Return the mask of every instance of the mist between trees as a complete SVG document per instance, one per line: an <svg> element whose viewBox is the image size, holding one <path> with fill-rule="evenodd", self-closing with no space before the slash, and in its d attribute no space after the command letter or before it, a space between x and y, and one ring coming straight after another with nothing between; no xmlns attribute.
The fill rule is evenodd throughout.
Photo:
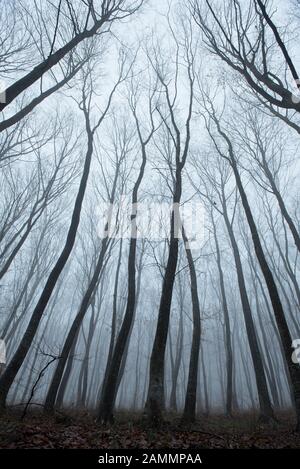
<svg viewBox="0 0 300 469"><path fill-rule="evenodd" d="M261 422L274 421L279 410L293 409L300 430L300 371L298 352L300 335L299 238L299 162L300 104L297 48L300 16L299 1L267 2L260 0L196 0L163 2L136 0L8 0L1 7L0 50L1 108L0 137L1 190L0 213L0 339L4 349L0 379L0 408L20 406L28 412L38 404L48 415L65 408L94 411L98 422L111 423L117 410L141 411L154 425L160 425L169 411L180 414L184 422L193 422L198 415L221 412L229 415L255 409ZM150 206L146 222L141 221Z"/></svg>

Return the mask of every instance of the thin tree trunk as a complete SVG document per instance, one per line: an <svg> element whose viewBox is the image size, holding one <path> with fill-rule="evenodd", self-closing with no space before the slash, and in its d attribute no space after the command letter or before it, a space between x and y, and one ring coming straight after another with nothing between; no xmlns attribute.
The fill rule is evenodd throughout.
<svg viewBox="0 0 300 469"><path fill-rule="evenodd" d="M226 396L226 413L228 416L232 416L233 394L233 356L231 340L231 332L229 314L223 271L221 261L221 257L219 244L217 236L216 227L214 219L212 214L213 231L216 249L217 264L219 275L220 288L221 292L225 327L226 358L227 379Z"/></svg>
<svg viewBox="0 0 300 469"><path fill-rule="evenodd" d="M73 343L88 309L91 303L92 296L99 281L100 274L102 274L103 270L104 259L109 241L107 237L102 240L102 244L100 252L91 281L90 282L83 298L79 309L67 336L62 350L61 355L51 381L45 401L44 408L45 412L49 413L53 413L58 390L69 354Z"/></svg>
<svg viewBox="0 0 300 469"><path fill-rule="evenodd" d="M241 179L235 160L232 153L231 162L247 219L250 229L256 254L267 286L274 312L277 325L281 338L286 360L292 383L294 396L297 421L296 430L300 432L300 365L292 362L291 355L292 338L291 336L277 288L274 278L264 254L257 228L250 207Z"/></svg>
<svg viewBox="0 0 300 469"><path fill-rule="evenodd" d="M182 356L183 340L183 309L184 307L183 302L182 291L182 287L180 284L180 316L179 321L177 338L176 342L175 353L174 365L172 371L172 384L170 398L170 410L177 412L177 400L176 396L177 392L177 386L179 371L181 363Z"/></svg>
<svg viewBox="0 0 300 469"><path fill-rule="evenodd" d="M7 395L12 384L27 355L33 339L35 335L44 312L59 278L70 256L74 245L79 224L82 205L86 189L90 168L93 151L93 134L89 126L88 119L86 119L86 125L88 133L88 147L85 159L84 167L72 215L72 218L64 248L61 253L59 258L51 272L37 304L34 310L24 335L14 355L0 379L0 410L5 407Z"/></svg>
<svg viewBox="0 0 300 469"><path fill-rule="evenodd" d="M193 332L190 356L189 371L183 416L183 420L190 423L195 421L196 409L196 400L198 377L200 344L201 336L201 317L198 293L197 279L194 261L190 247L188 244L189 242L183 227L182 230L186 253L189 269L191 286L190 284L192 301L193 321Z"/></svg>
<svg viewBox="0 0 300 469"><path fill-rule="evenodd" d="M268 388L257 336L255 328L251 309L246 287L244 275L239 250L231 224L228 217L225 199L223 198L223 208L224 218L231 244L233 252L238 280L239 289L246 328L255 374L260 407L260 419L264 421L274 418L274 416L269 394Z"/></svg>
<svg viewBox="0 0 300 469"><path fill-rule="evenodd" d="M128 292L126 309L121 328L117 338L106 382L102 390L98 413L98 422L102 422L106 423L113 420L113 411L117 394L118 382L120 368L126 347L128 343L128 339L133 324L136 301L136 270L135 265L136 259L137 239L137 230L136 221L137 211L138 191L144 175L146 163L146 146L152 136L152 132L145 143L142 139L139 128L138 122L136 119L137 129L139 134L142 153L142 162L140 168L138 177L134 185L132 196L131 223L131 235L128 262Z"/></svg>
<svg viewBox="0 0 300 469"><path fill-rule="evenodd" d="M205 361L203 351L203 347L202 350L200 352L201 366L203 375L203 381L204 397L205 411L205 415L208 416L210 412L210 404L208 388L207 375Z"/></svg>

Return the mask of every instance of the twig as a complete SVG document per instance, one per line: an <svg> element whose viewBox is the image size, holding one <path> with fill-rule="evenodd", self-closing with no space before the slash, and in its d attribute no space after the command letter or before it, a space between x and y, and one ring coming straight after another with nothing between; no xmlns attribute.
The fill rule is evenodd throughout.
<svg viewBox="0 0 300 469"><path fill-rule="evenodd" d="M60 358L61 357L53 356L52 356L51 360L44 366L40 372L36 381L32 388L30 396L25 406L22 414L21 419L22 421L25 417L27 412L27 410L34 396L35 391L40 380L41 380L45 373L47 369L52 363Z"/></svg>

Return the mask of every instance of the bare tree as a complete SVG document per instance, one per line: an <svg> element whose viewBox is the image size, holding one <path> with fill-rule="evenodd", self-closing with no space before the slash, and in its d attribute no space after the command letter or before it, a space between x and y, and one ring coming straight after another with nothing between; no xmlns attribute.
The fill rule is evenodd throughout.
<svg viewBox="0 0 300 469"><path fill-rule="evenodd" d="M236 72L241 75L262 103L275 115L287 123L299 133L300 126L294 118L293 113L297 115L300 111L299 97L291 89L299 89L299 78L295 65L279 31L267 10L265 3L261 0L248 1L244 3L239 0L228 1L224 2L221 7L208 0L203 2L206 8L201 4L200 0L190 0L190 7L192 16L203 33L203 39L206 46L211 53L218 56L224 63L228 65ZM278 67L274 65L273 55L284 64L283 73L278 72ZM291 75L291 82L287 79Z"/></svg>
<svg viewBox="0 0 300 469"><path fill-rule="evenodd" d="M64 247L58 259L49 276L35 308L23 337L14 355L0 379L0 406L2 410L5 406L7 395L12 384L28 352L39 325L40 321L59 278L61 273L67 262L72 251L75 241L80 219L81 210L86 190L93 152L93 145L95 133L103 121L109 109L114 92L123 78L123 69L117 82L110 93L107 103L103 112L94 125L91 124L90 115L92 102L91 101L93 89L90 70L84 77L84 84L82 92L82 100L79 105L84 115L86 128L87 140L87 150L82 175L72 214L72 217Z"/></svg>
<svg viewBox="0 0 300 469"><path fill-rule="evenodd" d="M257 387L260 406L260 420L267 421L274 418L271 402L269 395L262 356L256 331L249 298L246 286L245 276L240 253L233 227L233 223L235 217L237 200L235 200L231 217L228 209L228 205L234 190L227 189L229 183L230 185L231 174L223 160L217 161L215 164L207 162L201 165L201 171L204 177L207 178L207 182L202 179L204 186L206 189L205 193L201 192L210 202L212 207L223 216L228 233L232 249L236 270L240 295L246 328L256 380Z"/></svg>
<svg viewBox="0 0 300 469"><path fill-rule="evenodd" d="M111 244L114 232L111 233L112 219L111 208L108 212L108 217L104 227L104 231L100 245L97 251L97 259L95 263L93 271L86 290L84 293L79 309L73 321L70 329L63 346L60 359L57 364L45 401L45 411L49 413L53 412L55 401L66 363L74 342L77 336L83 320L91 304L93 304L94 294L103 273L108 249ZM115 203L120 175L124 161L128 153L128 148L130 148L130 142L125 141L124 146L121 150L121 154L116 154L116 159L114 171L114 175L111 189L107 187L107 199L111 207ZM123 134L127 135L126 126ZM90 334L94 331L91 329Z"/></svg>
<svg viewBox="0 0 300 469"><path fill-rule="evenodd" d="M233 356L230 321L228 304L225 285L224 274L222 264L221 254L216 225L213 213L211 209L211 219L213 231L213 235L216 248L216 258L219 276L220 287L222 302L224 318L225 326L225 334L227 370L227 376L226 399L226 412L228 416L232 416L233 400Z"/></svg>
<svg viewBox="0 0 300 469"><path fill-rule="evenodd" d="M58 64L79 45L84 41L98 35L110 31L113 23L126 18L138 11L144 0L101 0L97 1L91 0L87 2L80 0L72 3L68 0L65 3L59 0L58 5L52 6L55 16L55 21L52 34L46 30L46 36L49 43L49 48L42 61L38 64L24 76L16 81L5 90L5 102L0 103L0 111L2 111L18 97L22 93L43 77L45 73L50 71ZM66 76L60 83L42 93L36 98L20 112L25 115L38 104L51 94L69 81L81 68L81 64L77 64ZM41 28L45 28L45 20L40 16L39 20ZM20 114L13 117L15 121L19 120ZM61 25L62 17L68 24ZM58 42L62 43L58 49L57 46ZM59 37L65 32L65 37ZM72 66L72 59L69 64Z"/></svg>
<svg viewBox="0 0 300 469"><path fill-rule="evenodd" d="M144 176L147 159L147 147L152 138L155 129L153 117L155 106L156 85L150 93L148 100L148 111L150 124L150 128L145 135L141 127L137 106L138 106L138 86L135 91L132 85L129 99L132 113L135 122L142 159L137 178L134 184L131 200L131 211L130 224L131 234L128 259L128 293L125 314L122 323L115 345L107 377L102 390L98 414L98 421L106 423L113 420L113 412L117 391L120 368L126 346L133 322L136 302L136 268L137 230L137 216L138 192Z"/></svg>
<svg viewBox="0 0 300 469"><path fill-rule="evenodd" d="M243 118L241 115L239 121L240 125L244 120L243 131L235 127L234 131L237 135L246 154L255 164L250 166L250 171L253 177L256 181L264 190L272 193L276 199L281 212L291 232L298 251L300 250L300 236L295 222L288 209L281 191L283 167L289 164L284 154L284 146L288 143L278 123L274 123L274 119L266 119L265 115L261 113L256 109L247 111Z"/></svg>
<svg viewBox="0 0 300 469"><path fill-rule="evenodd" d="M199 358L201 334L201 318L199 298L198 293L197 278L195 265L189 241L183 227L182 226L183 241L184 241L190 276L192 306L193 316L193 332L191 349L188 380L186 394L184 411L183 416L183 421L188 422L192 422L195 420L196 406L196 397L198 378Z"/></svg>
<svg viewBox="0 0 300 469"><path fill-rule="evenodd" d="M291 352L292 338L284 311L283 306L275 280L264 252L258 231L240 173L238 165L238 161L233 144L228 134L221 125L212 102L206 108L209 118L221 140L224 144L224 147L217 141L212 129L209 125L207 127L209 134L220 157L229 164L232 169L250 230L257 258L266 283L273 309L278 329L280 334L286 360L293 388L297 421L296 429L300 432L300 366L291 360Z"/></svg>
<svg viewBox="0 0 300 469"><path fill-rule="evenodd" d="M162 410L164 406L164 363L167 337L168 333L172 296L177 264L180 231L179 224L179 206L182 194L182 174L188 155L191 136L190 130L193 110L194 92L194 46L191 32L188 25L184 37L183 46L174 38L176 53L174 88L172 97L172 83L166 70L164 61L159 50L154 50L154 58L150 59L155 72L161 84L166 103L166 112L164 116L162 108L159 112L169 136L175 155L175 161L169 161L169 167L171 174L173 186L171 190L173 206L170 222L170 234L168 258L163 280L156 333L150 361L150 377L147 407L152 423L160 425L162 418ZM177 93L180 53L182 53L188 81L189 93L187 117L185 121L185 132L181 130L178 116L176 116L176 108L178 97Z"/></svg>
<svg viewBox="0 0 300 469"><path fill-rule="evenodd" d="M43 163L41 149L37 149L36 162L33 169L33 174L29 176L29 180L22 190L16 179L17 172L11 168L5 168L8 172L9 180L7 180L8 190L5 197L7 202L3 208L5 215L1 227L0 244L0 256L1 260L0 267L0 281L8 271L14 260L34 228L46 211L59 199L63 196L76 174L75 168L70 165L70 157L74 152L77 142L76 138L69 146L70 134L67 130L66 135L61 135L58 142L58 134L53 140L53 147L54 151L53 160L54 164L48 168ZM59 152L57 149L58 143L62 143ZM61 141L63 136L64 142ZM72 131L72 127L68 130Z"/></svg>

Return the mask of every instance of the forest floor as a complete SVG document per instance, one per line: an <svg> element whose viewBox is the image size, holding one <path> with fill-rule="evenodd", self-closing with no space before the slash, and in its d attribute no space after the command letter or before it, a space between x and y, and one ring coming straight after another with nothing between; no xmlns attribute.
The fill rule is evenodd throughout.
<svg viewBox="0 0 300 469"><path fill-rule="evenodd" d="M207 417L200 416L195 424L188 428L181 425L178 416L168 416L168 422L160 430L152 428L139 414L121 413L117 415L115 424L109 427L97 425L93 416L85 413L74 415L62 413L58 414L53 418L47 418L37 411L28 415L21 422L19 413L8 413L0 419L0 448L14 449L18 448L73 449L77 448L88 449L132 449L136 448L145 449L149 448L158 449L162 448L185 449L226 448L300 448L300 435L293 431L294 425L293 418L288 413L279 415L279 422L271 425L262 425L257 423L257 417L253 414L241 414L232 419L217 415Z"/></svg>

